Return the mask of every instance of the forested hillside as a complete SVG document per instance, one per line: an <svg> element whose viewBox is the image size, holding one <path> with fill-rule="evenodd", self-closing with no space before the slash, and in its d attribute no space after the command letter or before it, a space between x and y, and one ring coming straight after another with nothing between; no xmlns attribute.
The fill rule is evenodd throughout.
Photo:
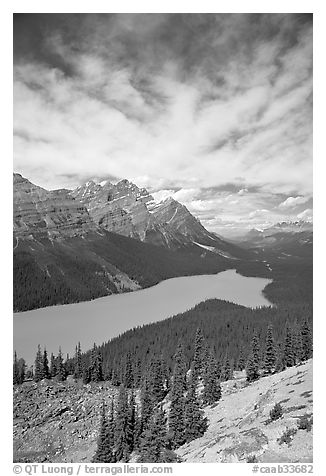
<svg viewBox="0 0 326 476"><path fill-rule="evenodd" d="M103 231L102 234L90 233L84 236L67 239L63 242L45 239L39 240L19 240L17 247L14 251L14 274L13 278L14 292L14 311L22 311L51 305L77 302L92 299L114 293L128 291L152 286L165 279L180 276L207 274L216 273L230 267L225 258L218 256L190 256L186 253L169 250L116 234Z"/></svg>

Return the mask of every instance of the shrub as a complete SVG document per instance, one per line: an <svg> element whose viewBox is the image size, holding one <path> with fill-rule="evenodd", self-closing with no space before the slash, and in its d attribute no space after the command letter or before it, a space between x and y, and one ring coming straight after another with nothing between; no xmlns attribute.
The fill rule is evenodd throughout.
<svg viewBox="0 0 326 476"><path fill-rule="evenodd" d="M306 414L299 418L298 429L300 430L304 430L311 431L313 423L313 418L311 415L310 419L308 414Z"/></svg>
<svg viewBox="0 0 326 476"><path fill-rule="evenodd" d="M258 461L257 457L255 456L257 455L250 455L249 457L248 455L246 462L249 463L257 463Z"/></svg>
<svg viewBox="0 0 326 476"><path fill-rule="evenodd" d="M283 409L280 403L276 403L274 407L272 409L269 414L270 416L270 421L275 421L279 419L283 416Z"/></svg>
<svg viewBox="0 0 326 476"><path fill-rule="evenodd" d="M284 443L286 443L288 446L291 443L294 436L297 432L297 429L295 428L290 428L285 431L281 437L277 440L279 444L280 445Z"/></svg>

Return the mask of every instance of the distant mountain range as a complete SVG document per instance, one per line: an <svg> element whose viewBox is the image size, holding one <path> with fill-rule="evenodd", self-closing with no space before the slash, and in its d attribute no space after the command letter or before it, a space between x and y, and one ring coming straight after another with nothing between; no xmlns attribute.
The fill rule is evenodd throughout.
<svg viewBox="0 0 326 476"><path fill-rule="evenodd" d="M198 219L192 215L186 207L172 198L156 203L148 191L124 179L115 184L105 181L100 184L90 181L74 190L61 189L50 191L35 185L20 174L13 174L14 196L13 210L14 254L14 310L19 311L50 305L87 300L113 293L129 291L153 285L167 278L186 275L215 273L224 269L246 267L251 263L264 262L263 252L281 260L293 256L308 257L312 256L312 224L304 222L281 223L263 231L251 230L242 242L232 243L205 229Z"/></svg>
<svg viewBox="0 0 326 476"><path fill-rule="evenodd" d="M13 180L14 190L13 222L14 242L14 309L18 311L56 304L75 302L114 293L129 291L152 285L170 277L185 275L214 273L232 267L230 263L249 255L247 251L208 232L194 216L184 206L172 199L156 204L148 192L125 180L114 185L108 182L101 184L90 182L72 191L64 189L49 191L35 185L19 174L14 174Z"/></svg>

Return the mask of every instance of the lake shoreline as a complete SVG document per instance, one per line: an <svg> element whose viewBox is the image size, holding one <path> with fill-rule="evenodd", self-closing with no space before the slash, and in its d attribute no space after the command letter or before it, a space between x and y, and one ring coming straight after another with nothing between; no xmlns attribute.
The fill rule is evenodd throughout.
<svg viewBox="0 0 326 476"><path fill-rule="evenodd" d="M95 343L100 344L132 328L163 320L181 312L185 312L201 302L210 299L220 299L249 307L270 306L274 305L263 295L263 290L272 280L267 278L245 277L233 270L224 271L211 275L200 275L171 278L151 287L127 293L115 294L98 298L90 301L46 307L14 314L14 349L29 362L33 361L38 344L47 348L48 352L57 352L60 344L64 353L72 353L79 340L84 350L89 348Z"/></svg>

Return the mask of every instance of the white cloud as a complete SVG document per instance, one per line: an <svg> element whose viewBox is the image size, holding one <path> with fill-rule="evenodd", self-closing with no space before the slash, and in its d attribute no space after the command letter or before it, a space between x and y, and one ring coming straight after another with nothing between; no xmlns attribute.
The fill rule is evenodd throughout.
<svg viewBox="0 0 326 476"><path fill-rule="evenodd" d="M293 197L289 196L284 202L280 203L279 207L282 208L289 208L294 207L298 205L306 203L309 199L311 197L307 197L301 196Z"/></svg>
<svg viewBox="0 0 326 476"><path fill-rule="evenodd" d="M301 220L308 221L312 221L313 219L313 213L312 209L307 209L297 215L297 219L298 218Z"/></svg>

